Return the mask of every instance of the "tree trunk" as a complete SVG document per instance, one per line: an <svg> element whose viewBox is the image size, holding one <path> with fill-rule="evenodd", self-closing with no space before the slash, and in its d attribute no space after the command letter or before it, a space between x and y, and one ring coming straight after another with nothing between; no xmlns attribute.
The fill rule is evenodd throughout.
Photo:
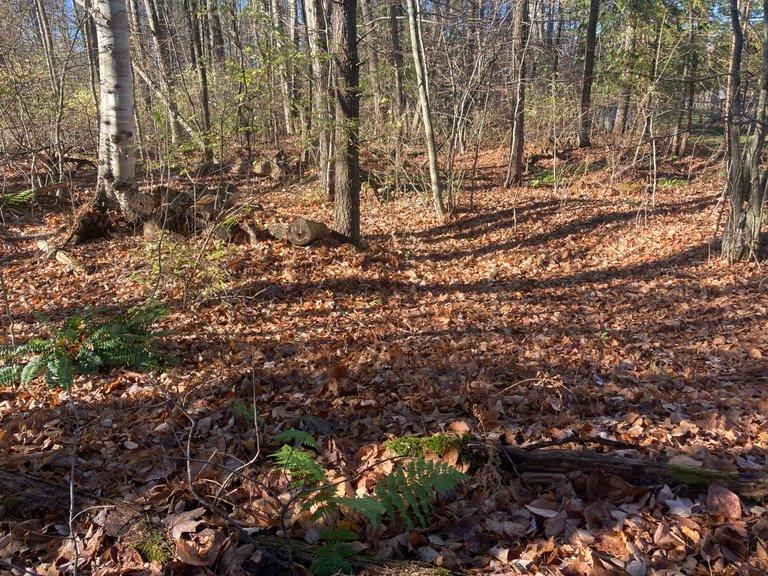
<svg viewBox="0 0 768 576"><path fill-rule="evenodd" d="M333 118L329 103L330 87L330 72L328 52L328 13L326 9L324 0L304 0L309 52L311 64L312 89L312 122L315 127L317 154L317 165L320 178L320 185L327 198L332 199L334 195L333 184L333 161L331 145Z"/></svg>
<svg viewBox="0 0 768 576"><path fill-rule="evenodd" d="M282 2L278 0L270 0L270 8L273 30L273 42L279 62L280 89L282 96L283 112L286 134L291 135L295 134L294 124L292 82L291 76L293 55L292 49L289 45L289 27L285 25L285 16Z"/></svg>
<svg viewBox="0 0 768 576"><path fill-rule="evenodd" d="M420 0L407 0L407 5L411 42L417 81L428 156L433 201L435 213L438 218L443 219L446 215L438 169L438 163L429 97L429 85L422 39L421 24Z"/></svg>
<svg viewBox="0 0 768 576"><path fill-rule="evenodd" d="M613 127L612 133L616 135L621 135L625 131L628 119L631 97L630 79L634 56L635 40L635 31L634 14L627 14L627 20L623 45L623 59L621 77L621 88L617 104L616 116Z"/></svg>
<svg viewBox="0 0 768 576"><path fill-rule="evenodd" d="M516 4L513 33L514 37L514 68L515 98L512 113L512 129L506 175L504 185L508 187L514 185L519 185L522 180L523 172L525 92L527 61L526 54L528 47L530 30L529 13L529 0L518 0Z"/></svg>
<svg viewBox="0 0 768 576"><path fill-rule="evenodd" d="M691 55L690 73L687 88L687 99L685 105L685 126L682 131L679 146L676 152L677 156L684 156L687 152L690 135L696 91L696 85L695 78L698 71L698 53L694 51Z"/></svg>
<svg viewBox="0 0 768 576"><path fill-rule="evenodd" d="M552 63L551 78L556 79L559 73L559 54L562 37L562 32L564 19L562 6L558 5L557 14L557 21L554 38L552 44Z"/></svg>
<svg viewBox="0 0 768 576"><path fill-rule="evenodd" d="M360 0L361 10L366 34L367 60L370 79L373 95L374 116L375 120L374 125L374 135L382 123L382 112L381 108L382 96L382 91L378 75L379 65L377 47L378 43L376 39L376 29L373 18L373 10L371 4L371 0Z"/></svg>
<svg viewBox="0 0 768 576"><path fill-rule="evenodd" d="M159 84L164 96L169 115L169 121L171 132L171 140L173 144L177 144L179 140L179 113L172 87L170 68L170 60L168 50L168 34L165 25L159 16L155 0L143 0L158 64L159 74Z"/></svg>
<svg viewBox="0 0 768 576"><path fill-rule="evenodd" d="M109 200L115 199L127 220L133 221L140 217L138 202L138 191L135 180L134 131L134 108L133 81L130 52L129 22L125 0L98 0L94 17L96 25L99 51L100 89L99 169L97 191L97 202L103 209Z"/></svg>
<svg viewBox="0 0 768 576"><path fill-rule="evenodd" d="M584 451L552 449L538 449L530 450L509 446L499 447L499 457L502 468L517 474L526 472L543 473L557 473L580 472L588 474L598 470L620 476L627 481L636 485L656 485L685 486L705 488L714 483L726 486L741 497L763 501L768 495L768 476L764 474L749 474L733 472L725 472L709 469L663 463L603 453ZM470 449L479 456L486 457L490 447L482 445L471 445Z"/></svg>
<svg viewBox="0 0 768 576"><path fill-rule="evenodd" d="M393 112L393 118L398 122L400 127L399 134L401 133L402 125L402 120L405 110L405 98L403 74L404 74L404 62L400 39L399 24L398 19L402 14L402 5L401 0L391 0L389 10L390 54L394 70L395 88L395 94Z"/></svg>
<svg viewBox="0 0 768 576"><path fill-rule="evenodd" d="M760 160L765 138L766 102L768 98L768 0L764 0L762 50L763 60L756 120L751 144L742 157L740 138L742 115L739 96L741 59L743 47L743 36L737 0L731 0L731 20L734 38L732 48L728 93L727 136L728 170L728 198L729 210L722 241L722 257L730 263L758 257L760 245L760 233L768 178L765 173L761 178Z"/></svg>
<svg viewBox="0 0 768 576"><path fill-rule="evenodd" d="M89 76L91 91L95 108L97 112L97 121L98 123L99 95L99 88L98 49L97 43L96 28L93 17L91 0L83 0L83 8L85 15L84 36L89 65Z"/></svg>
<svg viewBox="0 0 768 576"><path fill-rule="evenodd" d="M579 140L579 147L588 147L591 145L590 136L591 120L590 116L591 112L591 95L593 79L594 61L596 42L596 34L598 21L600 0L590 0L590 7L586 35L585 59L582 86L580 106L578 138Z"/></svg>
<svg viewBox="0 0 768 576"><path fill-rule="evenodd" d="M226 55L223 31L220 14L220 9L218 0L207 0L207 13L212 52L212 60L219 67L224 65L226 61Z"/></svg>
<svg viewBox="0 0 768 576"><path fill-rule="evenodd" d="M189 18L191 29L192 46L200 91L200 105L201 109L200 120L201 137L203 150L203 164L209 164L213 162L213 154L210 142L211 128L208 77L206 59L203 49L203 31L199 0L189 0L187 5L190 11Z"/></svg>
<svg viewBox="0 0 768 576"><path fill-rule="evenodd" d="M337 157L335 172L334 229L354 245L360 245L360 183L359 160L359 62L357 46L356 23L357 0L342 0L334 2L334 49L336 69L336 107L335 146Z"/></svg>
<svg viewBox="0 0 768 576"><path fill-rule="evenodd" d="M389 53L394 72L394 95L390 117L395 129L391 154L395 170L394 177L394 186L396 191L399 187L402 145L405 134L405 113L406 105L404 87L404 63L400 40L400 27L398 19L402 14L402 0L389 0Z"/></svg>

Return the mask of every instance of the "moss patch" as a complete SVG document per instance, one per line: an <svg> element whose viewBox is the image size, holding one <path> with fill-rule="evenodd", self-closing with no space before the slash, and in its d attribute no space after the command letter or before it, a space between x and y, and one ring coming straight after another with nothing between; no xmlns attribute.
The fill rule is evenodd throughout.
<svg viewBox="0 0 768 576"><path fill-rule="evenodd" d="M171 558L171 553L165 542L165 537L162 531L158 530L151 530L146 537L135 544L134 546L144 559L149 562L164 562Z"/></svg>
<svg viewBox="0 0 768 576"><path fill-rule="evenodd" d="M470 454L467 448L467 444L473 441L474 437L469 434L456 434L444 433L426 437L401 437L390 440L387 444L387 448L392 452L400 456L411 455L423 456L427 453L433 453L439 456L443 456L449 449L454 448L458 450L462 461L468 461Z"/></svg>

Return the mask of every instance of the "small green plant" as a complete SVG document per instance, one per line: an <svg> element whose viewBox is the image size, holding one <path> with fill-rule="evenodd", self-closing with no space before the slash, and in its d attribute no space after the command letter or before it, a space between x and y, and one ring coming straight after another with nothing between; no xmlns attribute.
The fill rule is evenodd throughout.
<svg viewBox="0 0 768 576"><path fill-rule="evenodd" d="M347 528L334 527L323 531L319 537L323 544L316 549L317 559L313 562L311 567L313 576L333 576L340 573L349 575L354 574L354 569L348 559L354 557L357 553L356 548L350 543L358 540L359 534Z"/></svg>
<svg viewBox="0 0 768 576"><path fill-rule="evenodd" d="M686 182L685 181L677 178L659 178L657 181L657 186L677 187L685 186Z"/></svg>
<svg viewBox="0 0 768 576"><path fill-rule="evenodd" d="M444 433L426 437L400 437L390 440L387 444L387 448L395 454L403 456L424 456L427 451L442 457L448 449L455 448L464 457L467 443L472 441L473 437L469 434L458 434Z"/></svg>
<svg viewBox="0 0 768 576"><path fill-rule="evenodd" d="M163 532L159 530L151 530L146 537L141 540L134 545L135 548L147 562L165 562L171 558L171 552L166 544L165 538Z"/></svg>
<svg viewBox="0 0 768 576"><path fill-rule="evenodd" d="M536 187L547 185L554 184L555 180L555 175L554 171L550 170L541 170L543 171L538 171L534 177L530 182L531 186Z"/></svg>
<svg viewBox="0 0 768 576"><path fill-rule="evenodd" d="M127 366L142 370L150 370L174 359L160 350L158 339L165 334L152 331L152 326L168 311L157 304L140 308L132 308L126 314L106 319L99 316L97 309L67 318L58 327L42 314L39 318L49 331L50 337L33 339L24 345L0 347L0 386L18 383L27 384L42 374L48 387L68 388L73 384L75 374L85 374L112 367Z"/></svg>
<svg viewBox="0 0 768 576"><path fill-rule="evenodd" d="M223 291L226 287L229 276L224 259L236 249L218 240L200 256L198 247L168 239L159 244L150 242L145 247L147 255L151 257L151 271L144 280L151 283L160 275L164 280L164 284L170 287L181 287L186 295L191 293L203 299L210 298Z"/></svg>
<svg viewBox="0 0 768 576"><path fill-rule="evenodd" d="M278 452L271 455L292 479L294 488L309 495L302 503L304 510L315 509L314 517L316 521L323 517L329 519L342 510L358 514L376 527L380 526L384 516L395 518L399 516L408 528L413 528L416 520L423 528L427 525L433 502L439 494L452 490L466 478L465 474L442 462L427 461L422 458L403 458L402 464L374 487L373 495L357 497L336 496L334 485L328 484L324 470L318 463L313 452L306 448L318 449L316 440L307 432L290 429L277 436L276 441L283 444ZM314 552L320 556L312 565L313 575L318 576L328 576L339 573L354 574L353 569L348 559L356 554L356 549L349 543L357 540L357 534L352 530L332 527L321 534L322 545Z"/></svg>
<svg viewBox="0 0 768 576"><path fill-rule="evenodd" d="M263 422L262 418L257 414L255 414L254 410L239 399L236 398L231 401L231 408L234 415L239 418L250 424L262 424Z"/></svg>
<svg viewBox="0 0 768 576"><path fill-rule="evenodd" d="M10 208L23 208L30 204L34 200L35 194L34 189L28 189L13 193L0 195L0 210L7 207Z"/></svg>

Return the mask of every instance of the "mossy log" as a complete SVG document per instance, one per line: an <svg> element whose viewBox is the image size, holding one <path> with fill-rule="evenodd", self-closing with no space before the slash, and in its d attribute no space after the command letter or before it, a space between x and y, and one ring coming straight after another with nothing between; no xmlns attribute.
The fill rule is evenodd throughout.
<svg viewBox="0 0 768 576"><path fill-rule="evenodd" d="M596 468L616 475L635 485L654 485L667 484L671 486L687 486L693 488L705 488L714 483L727 487L741 497L753 500L762 501L768 498L768 474L754 473L727 472L698 467L679 465L642 459L619 456L613 454L571 450L551 449L527 450L523 448L505 446L498 449L502 468L514 472L537 472L541 473L590 472ZM476 454L486 456L490 447L483 445L472 444L470 449Z"/></svg>

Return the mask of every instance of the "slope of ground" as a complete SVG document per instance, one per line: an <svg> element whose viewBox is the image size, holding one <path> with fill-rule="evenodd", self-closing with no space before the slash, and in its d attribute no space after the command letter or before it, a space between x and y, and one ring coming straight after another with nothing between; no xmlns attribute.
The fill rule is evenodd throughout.
<svg viewBox="0 0 768 576"><path fill-rule="evenodd" d="M176 559L149 565L125 539L106 528L99 507L80 514L75 521L79 574L246 574L254 553L225 519L200 507L189 489L189 477L200 498L218 498L233 522L250 531L280 529L298 538L317 539L308 515L285 505L294 492L269 455L276 433L306 422L321 441L318 460L346 495L362 494L386 472L384 442L394 436L422 436L445 431L471 432L486 442L525 445L582 435L631 443L634 456L723 470L762 471L767 468L768 343L765 269L754 263L725 266L711 242L720 210L717 201L722 184L713 170L697 173L686 163L664 167L674 177L658 180L655 191L643 174L613 176L606 165L551 184L508 190L493 186L502 179L499 154L484 154L472 210L460 209L447 223L433 221L428 200L410 196L381 205L370 193L364 195L362 226L368 249L362 252L330 241L302 249L266 239L253 247L200 239L165 249L128 233L68 250L90 267L88 275L70 275L57 261L45 259L32 240L4 243L0 255L15 337L22 342L42 332L34 312L42 309L54 322L90 306L122 311L156 297L172 309L162 323L181 364L151 375L122 370L78 379L72 392L46 389L43 383L0 391L0 458L3 470L24 472L66 487L74 470L74 485L87 492L137 503L148 517L169 527L180 518L212 536L193 553L166 533ZM451 568L502 574L764 574L768 569L766 509L715 488L704 494L679 494L666 487L638 489L604 473L501 476L492 462L472 474L460 495L438 504L428 531L409 530L394 520L377 532L352 516L344 521L360 533L366 552L385 558L418 558ZM68 503L61 502L60 513L21 522L0 506L0 561L46 574L72 571L76 550L68 534ZM332 210L305 186L294 184L269 187L239 182L260 206L250 217L257 226L298 215L329 222ZM66 211L50 208L6 217L5 233L24 238L57 230L67 222ZM164 250L167 257L159 268L155 256Z"/></svg>

